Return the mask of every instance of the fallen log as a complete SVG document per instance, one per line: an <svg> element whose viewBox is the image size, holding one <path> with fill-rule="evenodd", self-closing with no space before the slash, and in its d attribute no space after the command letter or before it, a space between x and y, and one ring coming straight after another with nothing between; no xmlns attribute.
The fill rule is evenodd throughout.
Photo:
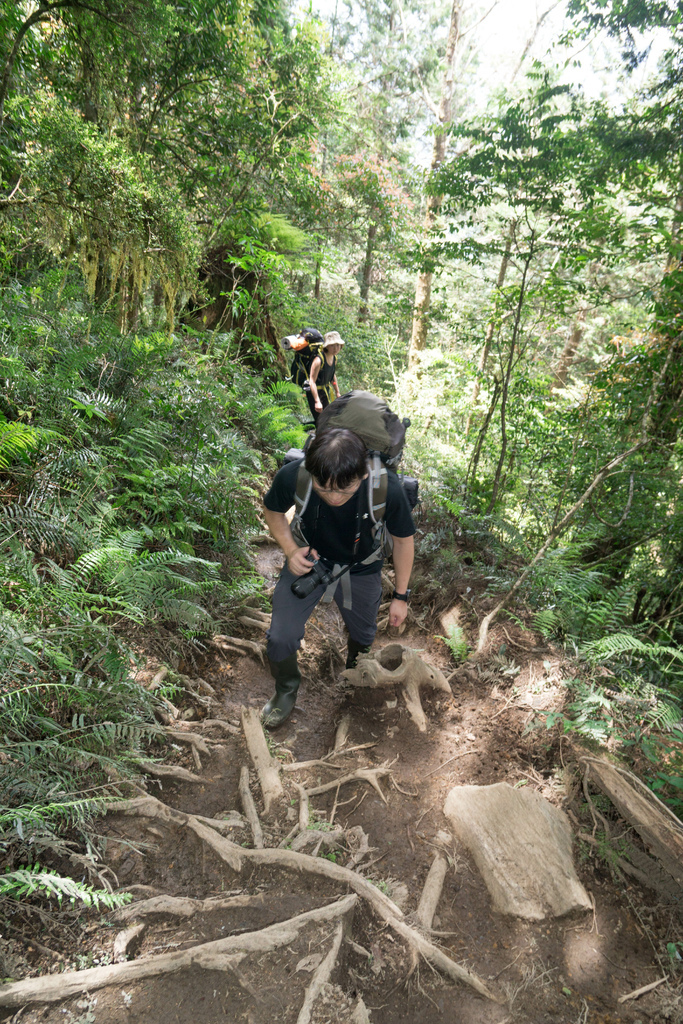
<svg viewBox="0 0 683 1024"><path fill-rule="evenodd" d="M590 779L612 802L622 817L632 825L651 854L656 856L669 875L673 877L679 885L683 887L683 826L668 808L633 774L603 759L592 757L582 757L580 763L588 769Z"/></svg>

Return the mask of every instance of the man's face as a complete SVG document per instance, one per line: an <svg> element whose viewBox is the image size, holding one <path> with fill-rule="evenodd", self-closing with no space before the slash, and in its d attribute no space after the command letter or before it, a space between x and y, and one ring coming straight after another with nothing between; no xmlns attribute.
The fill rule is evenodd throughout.
<svg viewBox="0 0 683 1024"><path fill-rule="evenodd" d="M362 483L367 477L367 473L364 476L356 479L347 487L343 489L339 489L329 483L323 487L314 477L312 485L315 491L328 505L335 506L340 506L344 504L356 494Z"/></svg>

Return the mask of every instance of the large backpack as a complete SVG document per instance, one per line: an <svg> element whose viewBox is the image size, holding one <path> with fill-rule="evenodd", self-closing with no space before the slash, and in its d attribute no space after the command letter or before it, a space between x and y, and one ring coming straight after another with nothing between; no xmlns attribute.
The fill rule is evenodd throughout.
<svg viewBox="0 0 683 1024"><path fill-rule="evenodd" d="M393 543L384 521L388 486L387 472L394 471L402 455L407 427L411 422L406 419L401 421L382 399L368 392L355 390L344 395L326 407L318 418L317 434L337 426L353 430L366 443L368 477L367 486L368 508L373 540L373 551L361 564L367 564L391 554ZM295 500L295 514L291 524L292 533L301 547L307 544L302 528L302 518L311 496L313 480L304 465L305 450L290 449L285 457L285 462L301 459L297 477ZM414 478L398 475L412 510L418 501L418 481Z"/></svg>
<svg viewBox="0 0 683 1024"><path fill-rule="evenodd" d="M291 365L291 379L293 383L301 387L308 383L311 367L316 356L320 356L322 362L324 358L323 351L323 337L316 329L304 329L301 336L288 336L282 340L282 345L285 350L295 352Z"/></svg>

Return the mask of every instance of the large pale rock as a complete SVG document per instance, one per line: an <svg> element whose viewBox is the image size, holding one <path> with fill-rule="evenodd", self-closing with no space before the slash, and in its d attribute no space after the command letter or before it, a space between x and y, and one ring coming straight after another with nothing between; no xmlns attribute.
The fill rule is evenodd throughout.
<svg viewBox="0 0 683 1024"><path fill-rule="evenodd" d="M505 782L489 786L463 786L453 788L447 796L444 811L453 835L469 849L490 893L495 911L531 920L591 909L592 903L575 872L572 856L572 834L566 816L533 791L514 789Z"/></svg>

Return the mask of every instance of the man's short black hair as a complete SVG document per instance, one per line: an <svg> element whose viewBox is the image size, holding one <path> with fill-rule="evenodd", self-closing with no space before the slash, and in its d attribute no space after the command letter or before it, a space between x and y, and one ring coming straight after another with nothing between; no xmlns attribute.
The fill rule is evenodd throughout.
<svg viewBox="0 0 683 1024"><path fill-rule="evenodd" d="M359 436L349 429L334 427L317 434L306 453L305 466L308 471L321 486L330 486L342 490L367 474L366 445Z"/></svg>

